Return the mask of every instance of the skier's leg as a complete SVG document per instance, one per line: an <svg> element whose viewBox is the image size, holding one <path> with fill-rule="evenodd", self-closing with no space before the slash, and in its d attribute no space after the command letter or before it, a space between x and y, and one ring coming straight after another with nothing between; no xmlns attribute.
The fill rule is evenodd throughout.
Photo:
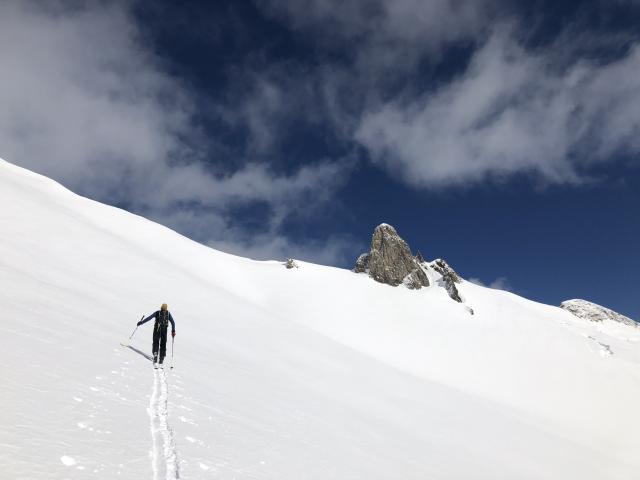
<svg viewBox="0 0 640 480"><path fill-rule="evenodd" d="M162 364L164 359L166 355L166 350L167 332L167 328L161 328L160 337L161 335L160 342L160 363Z"/></svg>
<svg viewBox="0 0 640 480"><path fill-rule="evenodd" d="M158 354L160 339L160 329L156 327L154 327L153 336L152 346L153 360L154 363L157 363L158 359Z"/></svg>

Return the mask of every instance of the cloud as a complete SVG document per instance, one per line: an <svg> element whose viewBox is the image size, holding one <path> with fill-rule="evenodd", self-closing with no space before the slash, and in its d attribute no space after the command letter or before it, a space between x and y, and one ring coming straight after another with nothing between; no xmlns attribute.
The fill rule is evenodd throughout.
<svg viewBox="0 0 640 480"><path fill-rule="evenodd" d="M257 230L277 236L285 220L315 213L343 183L353 163L350 159L319 160L284 174L246 156L235 159L232 167L214 156L219 146L224 147L224 140L202 131L196 119L200 113L196 94L184 83L170 74L169 69L147 43L130 9L132 2L43 2L15 0L0 3L0 105L0 157L54 178L75 191L99 200L121 205L160 221L186 234L216 245L231 246L237 238L245 250L266 258L282 255L286 249L286 239L270 248L266 238L257 235L253 240L234 217L237 209L260 205L265 213ZM245 112L253 125L250 143L261 149L271 142L269 131L258 110ZM277 90L264 87L261 91L262 109L276 110L280 101ZM315 247L306 252L297 246L298 255L314 260L316 255L331 264L331 256Z"/></svg>
<svg viewBox="0 0 640 480"><path fill-rule="evenodd" d="M510 283L506 277L499 277L492 281L487 284L478 278L473 277L468 279L468 281L474 284L484 287L501 290L513 292L513 288Z"/></svg>
<svg viewBox="0 0 640 480"><path fill-rule="evenodd" d="M469 67L461 77L437 90L416 98L393 100L364 114L354 136L369 152L373 161L396 173L407 182L418 187L439 188L482 181L489 177L503 177L523 172L534 173L549 182L577 182L582 179L581 172L595 163L608 161L618 153L638 153L640 145L640 98L635 94L640 86L640 48L635 44L623 58L603 65L584 61L576 63L565 69L557 69L549 55L528 52L517 44L509 32L497 31L474 55Z"/></svg>
<svg viewBox="0 0 640 480"><path fill-rule="evenodd" d="M309 42L314 56L311 62L288 62L286 67L299 82L297 86L287 88L287 93L316 84L314 91L323 104L321 108L335 122L333 126L339 131L353 130L353 124L366 106L376 103L390 95L390 91L402 92L438 62L451 45L471 43L485 36L503 0L313 0L306 2L288 0L258 1L263 12L279 21L297 35L304 43Z"/></svg>
<svg viewBox="0 0 640 480"><path fill-rule="evenodd" d="M314 222L348 179L359 154L415 188L444 189L527 173L549 182L578 184L588 179L593 167L640 152L640 49L635 35L625 39L628 49L614 57L589 56L591 42L605 37L565 30L543 49L527 45L527 21L518 20L503 0L363 0L297 2L286 0L259 3L264 12L284 26L299 44L289 58L275 39L276 56L264 45L254 45L219 68L234 81L220 87L219 95L203 95L169 72L176 71L154 51L130 10L135 2L15 1L0 2L0 105L0 156L55 178L79 193L140 212L203 242L259 258L293 256L330 263L338 262L351 240L330 236L295 242L284 233L293 220ZM291 158L282 151L293 144L306 158ZM319 146L307 147L303 131ZM207 132L198 122L210 114Z"/></svg>
<svg viewBox="0 0 640 480"><path fill-rule="evenodd" d="M142 47L135 28L125 10L117 4L92 3L90 7L67 8L65 3L51 3L51 7L45 8L35 2L8 2L0 7L0 55L4 72L0 79L0 101L3 107L0 117L0 143L4 157L74 184L78 176L90 173L97 168L99 174L109 175L108 168L120 171L125 165L150 166L157 158L166 159L173 153L178 154L186 147L178 139L181 134L186 134L193 108L189 98L181 94L176 82L157 68L154 56Z"/></svg>
<svg viewBox="0 0 640 480"><path fill-rule="evenodd" d="M292 0L276 0L267 2L259 2L263 9L275 16L284 19L292 28L321 34L315 38L319 42L327 44L346 42L357 42L358 46L374 46L380 49L393 49L411 45L434 50L448 42L472 38L485 28L501 2L497 0L353 0L313 0L303 3Z"/></svg>
<svg viewBox="0 0 640 480"><path fill-rule="evenodd" d="M264 259L266 258L279 259L294 258L299 259L312 258L314 262L327 265L344 264L349 265L354 262L353 253L361 244L350 236L338 235L330 235L326 238L321 240L307 240L303 243L294 241L283 235L268 233L252 237L248 242L238 241L235 235L232 242L215 242L210 245L214 247L229 253L236 254L252 258Z"/></svg>
<svg viewBox="0 0 640 480"><path fill-rule="evenodd" d="M325 54L314 75L304 76L321 82L326 113L335 131L364 149L370 161L414 187L432 189L463 187L491 179L502 181L525 173L544 183L579 183L590 181L593 167L639 152L640 98L634 93L640 85L640 58L637 34L622 31L610 32L584 30L586 22L579 20L545 39L544 49L531 40L546 12L535 9L524 17L515 6L501 1L405 0L327 1L298 2L282 0L262 4L264 9L304 38L312 38ZM620 6L603 3L577 9L576 15L605 14ZM459 56L448 63L456 67L445 74L433 74L439 62L453 52ZM461 46L471 52L468 64L458 50Z"/></svg>

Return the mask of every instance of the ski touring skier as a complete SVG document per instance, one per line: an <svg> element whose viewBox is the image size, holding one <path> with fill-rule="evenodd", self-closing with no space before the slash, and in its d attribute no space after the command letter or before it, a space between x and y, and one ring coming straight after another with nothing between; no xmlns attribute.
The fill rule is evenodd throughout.
<svg viewBox="0 0 640 480"><path fill-rule="evenodd" d="M160 310L156 311L147 317L140 320L137 324L138 327L152 319L155 319L152 344L153 361L155 366L162 365L166 354L166 345L168 324L171 323L172 329L171 334L174 338L176 334L175 327L175 323L166 303L162 303Z"/></svg>

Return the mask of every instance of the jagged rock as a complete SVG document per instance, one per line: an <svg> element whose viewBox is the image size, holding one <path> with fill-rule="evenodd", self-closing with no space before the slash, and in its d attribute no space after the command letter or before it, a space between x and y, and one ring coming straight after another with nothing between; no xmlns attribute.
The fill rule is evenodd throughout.
<svg viewBox="0 0 640 480"><path fill-rule="evenodd" d="M431 263L431 267L443 276L443 277L447 276L455 283L460 283L460 278L453 268L443 259L436 259Z"/></svg>
<svg viewBox="0 0 640 480"><path fill-rule="evenodd" d="M450 297L457 302L462 303L462 299L455 284L461 282L460 278L453 268L443 259L437 259L432 262L430 266L442 276L442 281Z"/></svg>
<svg viewBox="0 0 640 480"><path fill-rule="evenodd" d="M462 303L462 300L459 294L457 287L455 286L455 282L449 274L442 277L447 291L450 297L457 302Z"/></svg>
<svg viewBox="0 0 640 480"><path fill-rule="evenodd" d="M360 255L353 271L360 272L366 272L376 281L394 286L403 284L412 289L417 289L430 284L427 275L413 256L407 243L401 238L393 227L387 224L380 224L374 231L371 244L370 252Z"/></svg>
<svg viewBox="0 0 640 480"><path fill-rule="evenodd" d="M298 266L294 259L290 258L286 260L286 261L284 264L287 269L298 268Z"/></svg>
<svg viewBox="0 0 640 480"><path fill-rule="evenodd" d="M354 268L354 272L359 273L368 273L369 269L369 253L364 253L359 256L357 260Z"/></svg>
<svg viewBox="0 0 640 480"><path fill-rule="evenodd" d="M419 264L425 263L425 260L423 256L420 251L418 251L415 257L415 259Z"/></svg>
<svg viewBox="0 0 640 480"><path fill-rule="evenodd" d="M402 283L406 286L411 289L419 289L425 286L429 286L429 282L428 278L422 269L419 266L415 269L404 278Z"/></svg>
<svg viewBox="0 0 640 480"><path fill-rule="evenodd" d="M580 318L595 322L601 322L605 320L610 320L636 327L640 326L638 323L630 318L616 312L610 309L588 301L579 299L572 299L561 303L560 308L565 310Z"/></svg>

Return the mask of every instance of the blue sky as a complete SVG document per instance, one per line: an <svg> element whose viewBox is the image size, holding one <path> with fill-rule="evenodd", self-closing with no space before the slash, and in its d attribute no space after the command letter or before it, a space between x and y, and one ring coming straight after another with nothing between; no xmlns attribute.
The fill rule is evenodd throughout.
<svg viewBox="0 0 640 480"><path fill-rule="evenodd" d="M464 276L553 305L567 298L585 298L640 319L636 277L640 267L637 239L640 235L640 2L629 0L577 2L482 0L334 0L298 2L292 0L208 2L66 1L55 2L7 1L0 6L0 104L0 157L55 178L81 194L148 216L214 248L260 259L292 257L350 268L358 254L367 249L373 227L382 222L393 224L412 247L429 258L444 257Z"/></svg>

